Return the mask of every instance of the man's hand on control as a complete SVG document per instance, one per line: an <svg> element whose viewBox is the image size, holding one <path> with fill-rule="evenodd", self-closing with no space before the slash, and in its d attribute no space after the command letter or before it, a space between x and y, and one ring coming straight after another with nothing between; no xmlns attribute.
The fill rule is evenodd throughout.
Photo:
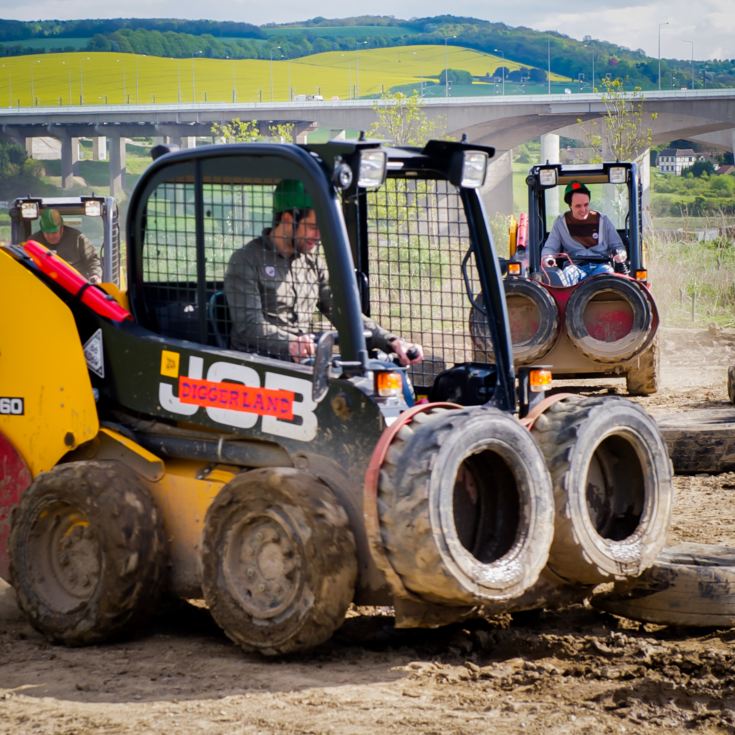
<svg viewBox="0 0 735 735"><path fill-rule="evenodd" d="M617 263L625 263L627 260L627 254L625 250L618 250L612 255L612 260Z"/></svg>
<svg viewBox="0 0 735 735"><path fill-rule="evenodd" d="M423 359L423 350L421 345L412 344L408 344L401 339L396 339L391 342L391 347L394 353L398 356L400 364L403 366L420 363Z"/></svg>
<svg viewBox="0 0 735 735"><path fill-rule="evenodd" d="M98 284L102 282L102 280L99 276L93 275L88 278L88 279L91 284Z"/></svg>
<svg viewBox="0 0 735 735"><path fill-rule="evenodd" d="M306 358L311 357L315 354L316 348L314 335L298 335L292 338L289 342L289 356L295 361L299 361Z"/></svg>

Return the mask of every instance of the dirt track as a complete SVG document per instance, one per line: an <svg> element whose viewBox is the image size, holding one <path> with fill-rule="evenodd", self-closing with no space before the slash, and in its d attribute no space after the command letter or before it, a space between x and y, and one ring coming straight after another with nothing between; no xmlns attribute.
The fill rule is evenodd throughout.
<svg viewBox="0 0 735 735"><path fill-rule="evenodd" d="M354 611L336 638L316 654L294 660L270 661L242 653L213 626L206 612L193 608L131 641L107 647L68 649L50 646L19 617L10 590L0 589L0 733L9 733L331 733L484 733L493 732L553 735L557 733L735 733L735 631L684 631L614 618L581 605L559 612L500 618L438 631L394 631L387 611ZM735 363L735 341L730 334L678 330L664 332L663 391L640 402L649 407L680 407L725 404L725 366ZM735 473L712 476L679 477L670 541L735 543Z"/></svg>

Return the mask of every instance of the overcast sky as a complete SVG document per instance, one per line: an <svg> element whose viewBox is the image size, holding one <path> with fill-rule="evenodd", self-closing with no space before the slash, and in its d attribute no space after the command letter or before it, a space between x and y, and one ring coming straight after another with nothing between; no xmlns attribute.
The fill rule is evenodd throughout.
<svg viewBox="0 0 735 735"><path fill-rule="evenodd" d="M316 4L295 0L280 0L262 5L254 0L230 0L205 6L200 0L126 0L118 6L113 3L90 3L86 0L38 0L22 4L14 0L0 0L0 18L21 20L100 18L104 17L175 18L201 19L206 11L211 19L249 22L257 25L303 20L317 15L328 18L346 17L363 13L392 16L402 19L447 14L472 17L540 30L555 30L578 39L587 36L616 43L632 49L643 49L649 56L658 57L659 34L662 58L690 59L694 44L694 59L735 58L735 3L730 0L593 0L559 3L540 0L514 0L492 3L487 0L460 0L455 4L437 0L375 0L346 10L345 0L321 0Z"/></svg>

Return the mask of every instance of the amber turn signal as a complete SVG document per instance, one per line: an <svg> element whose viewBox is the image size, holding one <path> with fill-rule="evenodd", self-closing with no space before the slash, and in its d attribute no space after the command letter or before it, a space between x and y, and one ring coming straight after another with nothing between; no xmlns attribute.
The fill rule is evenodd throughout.
<svg viewBox="0 0 735 735"><path fill-rule="evenodd" d="M399 395L402 389L402 380L400 372L375 372L375 389L378 396L387 397Z"/></svg>
<svg viewBox="0 0 735 735"><path fill-rule="evenodd" d="M539 392L547 390L551 388L552 380L552 372L547 369L535 369L530 371L529 378L529 387L532 392Z"/></svg>

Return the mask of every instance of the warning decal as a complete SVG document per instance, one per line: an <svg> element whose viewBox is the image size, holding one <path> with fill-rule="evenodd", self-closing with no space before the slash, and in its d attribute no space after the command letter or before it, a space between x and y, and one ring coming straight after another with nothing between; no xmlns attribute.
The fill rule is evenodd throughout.
<svg viewBox="0 0 735 735"><path fill-rule="evenodd" d="M95 333L88 339L83 348L86 361L89 369L101 378L105 378L103 349L102 330L98 328Z"/></svg>
<svg viewBox="0 0 735 735"><path fill-rule="evenodd" d="M293 420L294 395L292 391L250 387L235 383L211 381L180 376L178 384L179 398L180 403L234 410L266 416L273 416L285 420Z"/></svg>

